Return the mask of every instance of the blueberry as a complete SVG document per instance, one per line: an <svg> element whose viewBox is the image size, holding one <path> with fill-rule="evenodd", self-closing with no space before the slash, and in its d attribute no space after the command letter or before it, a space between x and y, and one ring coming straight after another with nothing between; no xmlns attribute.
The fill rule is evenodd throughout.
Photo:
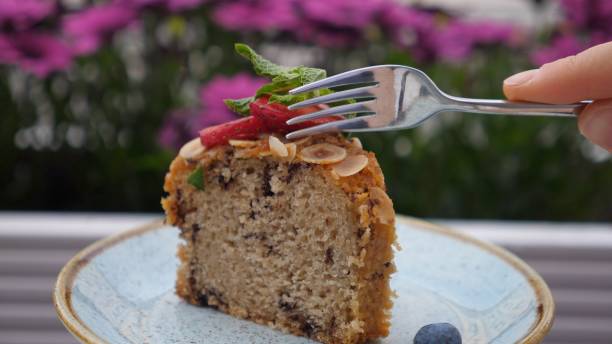
<svg viewBox="0 0 612 344"><path fill-rule="evenodd" d="M430 324L423 327L418 331L414 339L414 344L461 344L462 342L460 333L457 328L452 325L448 323L433 323L435 324Z"/></svg>

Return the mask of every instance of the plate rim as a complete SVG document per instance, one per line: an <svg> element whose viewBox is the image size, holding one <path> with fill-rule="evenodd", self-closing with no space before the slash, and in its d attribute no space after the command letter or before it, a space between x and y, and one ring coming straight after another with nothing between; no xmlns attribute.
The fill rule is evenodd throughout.
<svg viewBox="0 0 612 344"><path fill-rule="evenodd" d="M52 297L54 307L59 318L68 331L81 342L87 344L100 344L106 342L95 334L79 317L72 307L71 300L71 292L73 283L80 270L84 267L96 256L118 243L160 228L165 225L163 218L149 223L105 238L99 239L78 252L68 261L60 271L53 289ZM540 343L549 332L554 322L555 304L551 291L543 278L524 261L509 251L499 246L473 237L469 235L447 227L411 217L400 215L396 215L397 222L409 225L420 230L427 230L451 237L485 250L503 260L514 268L524 276L531 287L534 291L539 304L537 308L538 318L530 328L528 332L519 343L524 344L533 344Z"/></svg>

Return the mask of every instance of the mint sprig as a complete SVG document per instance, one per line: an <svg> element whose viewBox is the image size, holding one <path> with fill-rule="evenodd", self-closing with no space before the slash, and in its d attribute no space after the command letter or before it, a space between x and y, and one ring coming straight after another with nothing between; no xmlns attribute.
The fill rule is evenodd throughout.
<svg viewBox="0 0 612 344"><path fill-rule="evenodd" d="M246 98L236 99L228 99L224 100L226 105L234 112L241 115L249 115L249 104L262 96L269 96L269 102L277 102L285 105L289 105L320 95L331 93L330 89L324 89L297 95L292 95L287 92L294 88L325 78L327 75L325 70L321 69L302 66L290 67L278 65L270 61L258 54L251 48L245 44L237 43L235 47L236 52L250 61L256 74L262 76L270 78L271 82L264 85L258 89L255 96Z"/></svg>
<svg viewBox="0 0 612 344"><path fill-rule="evenodd" d="M245 115L243 116L249 115L250 107L249 109L249 104L255 100L255 99L256 98L253 96L244 98L236 99L225 99L224 102L227 107L234 112L240 115Z"/></svg>
<svg viewBox="0 0 612 344"><path fill-rule="evenodd" d="M187 178L187 182L194 187L199 190L204 190L204 172L202 167L200 166L199 166L189 174Z"/></svg>

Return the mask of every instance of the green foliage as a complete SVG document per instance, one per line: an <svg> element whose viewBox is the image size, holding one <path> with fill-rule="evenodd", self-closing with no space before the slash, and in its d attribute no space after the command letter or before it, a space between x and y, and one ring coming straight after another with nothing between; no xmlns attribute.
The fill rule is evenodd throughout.
<svg viewBox="0 0 612 344"><path fill-rule="evenodd" d="M155 37L156 27L167 24L172 28L182 25L175 16L168 24L153 16L144 19L145 30L139 59L131 62L129 49L109 48L79 60L68 73L59 73L43 81L13 69L0 66L0 190L0 209L45 210L122 211L158 212L164 176L176 152L162 149L157 143L158 130L171 109L193 106L197 101L197 87L215 75L249 70L249 65L234 52L233 42L245 39L218 29L207 21L192 20L176 32L193 32L200 38L192 42L175 37L160 47ZM399 213L423 217L612 221L612 158L580 137L575 120L558 118L526 118L448 113L424 123L422 127L398 132L359 134L366 148L375 152L384 171L387 185ZM410 65L423 70L446 92L453 95L482 98L502 98L501 83L509 74L531 68L522 50L502 47L480 51L463 63L418 63L405 52L393 50L383 42L374 42L366 49L328 50L316 65L333 74L360 66L389 63ZM290 84L312 76L297 70L278 80L278 89L288 89ZM258 47L269 42L262 37L250 36L247 41ZM286 73L286 67L268 68L265 73ZM276 40L275 45L293 47L291 43ZM279 102L294 101L275 93ZM238 110L248 101L233 103Z"/></svg>

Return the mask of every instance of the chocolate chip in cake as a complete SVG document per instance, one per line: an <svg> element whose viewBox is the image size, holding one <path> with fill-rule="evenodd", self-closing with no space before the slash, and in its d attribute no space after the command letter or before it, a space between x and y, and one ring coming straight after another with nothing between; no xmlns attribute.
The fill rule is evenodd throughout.
<svg viewBox="0 0 612 344"><path fill-rule="evenodd" d="M270 173L272 166L268 164L264 168L263 172L262 185L263 195L267 197L275 195L272 191L272 188L270 183L271 179L271 173Z"/></svg>
<svg viewBox="0 0 612 344"><path fill-rule="evenodd" d="M332 316L329 322L328 328L327 332L330 337L333 336L337 326L336 320L336 316Z"/></svg>
<svg viewBox="0 0 612 344"><path fill-rule="evenodd" d="M177 225L180 225L179 226L185 222L185 213L183 201L183 195L182 190L178 189L176 191L176 209Z"/></svg>
<svg viewBox="0 0 612 344"><path fill-rule="evenodd" d="M267 238L267 237L265 233L254 232L252 233L248 233L244 235L243 236L244 239L249 239L266 240Z"/></svg>
<svg viewBox="0 0 612 344"><path fill-rule="evenodd" d="M329 265L333 264L334 262L334 253L332 248L330 247L326 249L325 256L325 263Z"/></svg>
<svg viewBox="0 0 612 344"><path fill-rule="evenodd" d="M209 306L208 301L208 295L200 293L197 298L198 304L201 306L207 307Z"/></svg>
<svg viewBox="0 0 612 344"><path fill-rule="evenodd" d="M265 257L268 257L273 254L278 255L278 253L275 249L273 245L269 244L264 244L264 248L265 246L267 249L267 253L266 251Z"/></svg>
<svg viewBox="0 0 612 344"><path fill-rule="evenodd" d="M300 163L290 163L287 169L287 174L285 178L284 177L284 181L288 184L291 182L295 174L302 168L304 164Z"/></svg>
<svg viewBox="0 0 612 344"><path fill-rule="evenodd" d="M365 234L365 230L363 228L359 228L357 232L358 239L359 238L363 238L361 237Z"/></svg>
<svg viewBox="0 0 612 344"><path fill-rule="evenodd" d="M371 280L374 280L381 279L385 276L383 274L379 272L376 272L371 275Z"/></svg>
<svg viewBox="0 0 612 344"><path fill-rule="evenodd" d="M305 321L304 321L300 327L300 330L304 332L308 337L312 337L317 328L317 326L314 322L307 320Z"/></svg>
<svg viewBox="0 0 612 344"><path fill-rule="evenodd" d="M218 303L223 306L227 306L227 303L224 298L223 293L219 292L217 289L213 288L207 288L206 293L210 299L211 295L217 302Z"/></svg>
<svg viewBox="0 0 612 344"><path fill-rule="evenodd" d="M298 323L299 328L306 336L311 337L320 327L312 320L308 318L302 314L295 312L289 316L289 319L297 323Z"/></svg>
<svg viewBox="0 0 612 344"><path fill-rule="evenodd" d="M219 183L223 189L227 191L229 187L233 180L233 179L231 176L231 175L228 177L221 174L217 177L218 184Z"/></svg>
<svg viewBox="0 0 612 344"><path fill-rule="evenodd" d="M286 312L290 312L296 309L296 303L294 302L289 302L281 299L278 303L280 309Z"/></svg>
<svg viewBox="0 0 612 344"><path fill-rule="evenodd" d="M198 233L201 229L201 228L198 224L194 223L191 228L193 234L191 235L194 235Z"/></svg>

